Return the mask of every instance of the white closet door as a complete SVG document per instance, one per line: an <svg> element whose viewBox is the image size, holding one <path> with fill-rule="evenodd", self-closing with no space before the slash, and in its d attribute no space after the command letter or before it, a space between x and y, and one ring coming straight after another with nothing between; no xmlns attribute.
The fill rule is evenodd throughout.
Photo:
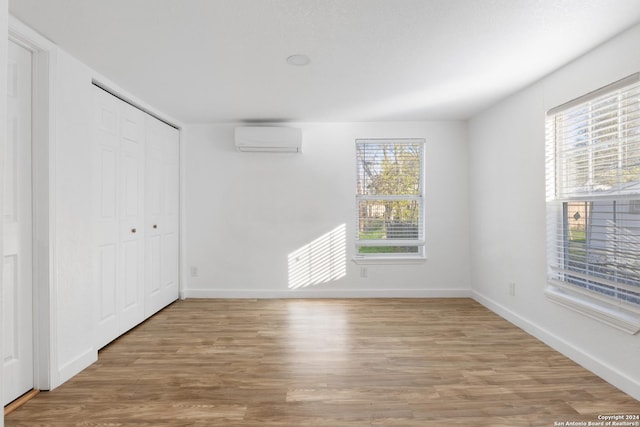
<svg viewBox="0 0 640 427"><path fill-rule="evenodd" d="M3 400L5 405L33 388L33 333L32 226L31 155L31 52L10 41L8 45L7 132L3 169L4 177L4 206L3 217L4 225L3 246L2 309L4 330L3 334Z"/></svg>
<svg viewBox="0 0 640 427"><path fill-rule="evenodd" d="M121 167L119 184L120 188L120 238L121 246L120 263L121 267L120 276L120 316L119 329L120 335L144 320L144 143L144 123L145 113L123 102L120 102L121 114L120 163Z"/></svg>
<svg viewBox="0 0 640 427"><path fill-rule="evenodd" d="M163 274L164 300L167 305L179 298L179 271L180 249L179 229L180 219L179 215L180 201L179 197L180 193L180 135L178 129L166 126L165 131L166 143L165 171L165 225L163 229Z"/></svg>
<svg viewBox="0 0 640 427"><path fill-rule="evenodd" d="M119 165L119 107L116 99L103 91L95 87L94 92L94 160L93 170L94 180L93 200L95 232L94 271L96 275L96 312L97 319L96 342L98 349L118 336L118 295L117 286L119 271L118 265L119 249L119 206L118 201L119 191L118 187Z"/></svg>
<svg viewBox="0 0 640 427"><path fill-rule="evenodd" d="M96 87L94 91L95 132L94 137L94 211L96 251L94 257L94 268L97 286L95 307L97 317L96 346L100 348L142 321L144 317L144 231L143 227L144 183L144 113L134 108Z"/></svg>
<svg viewBox="0 0 640 427"><path fill-rule="evenodd" d="M145 313L147 317L151 315L178 298L178 252L179 242L178 235L179 219L178 215L179 199L179 132L172 127L150 116L146 117L146 123L145 208L146 218L145 223L146 247L145 258L146 262L145 287Z"/></svg>

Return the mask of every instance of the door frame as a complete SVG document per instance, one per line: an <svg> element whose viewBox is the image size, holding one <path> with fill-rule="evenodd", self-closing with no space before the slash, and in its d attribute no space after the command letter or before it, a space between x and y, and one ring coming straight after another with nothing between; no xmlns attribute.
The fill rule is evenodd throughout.
<svg viewBox="0 0 640 427"><path fill-rule="evenodd" d="M56 46L15 18L9 14L9 26L8 39L32 52L32 172L33 260L33 356L34 389L48 390L56 386L56 380L52 376L57 352L54 347L56 330L55 314L55 282L54 243L55 171L54 157L55 153L55 97L54 90L56 55Z"/></svg>

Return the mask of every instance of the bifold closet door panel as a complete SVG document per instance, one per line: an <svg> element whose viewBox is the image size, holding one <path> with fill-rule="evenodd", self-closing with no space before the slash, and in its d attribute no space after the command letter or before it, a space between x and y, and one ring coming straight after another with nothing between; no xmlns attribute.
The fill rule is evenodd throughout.
<svg viewBox="0 0 640 427"><path fill-rule="evenodd" d="M165 226L163 237L165 250L163 253L164 258L162 263L165 268L163 274L164 297L167 304L179 299L179 265L180 255L179 251L180 245L179 233L180 225L180 145L180 134L177 129L170 127L165 127L165 136L167 140L167 150L168 156L165 160L165 166L167 173L165 176L165 192L166 196L165 219Z"/></svg>
<svg viewBox="0 0 640 427"><path fill-rule="evenodd" d="M145 316L150 316L178 298L178 252L179 242L178 238L179 178L179 132L174 128L150 116L146 116L146 136L145 145L146 149L145 180L145 230L146 240L145 265Z"/></svg>
<svg viewBox="0 0 640 427"><path fill-rule="evenodd" d="M145 114L102 90L94 86L94 189L93 193L94 219L94 262L96 322L96 347L100 348L144 320L144 120Z"/></svg>
<svg viewBox="0 0 640 427"><path fill-rule="evenodd" d="M118 199L119 195L118 177L119 173L119 141L120 125L118 100L100 89L94 87L94 126L93 197L94 245L93 264L95 290L96 342L97 348L101 348L119 335L118 318L118 292L116 288L119 277L118 261L120 252L119 246L120 232Z"/></svg>
<svg viewBox="0 0 640 427"><path fill-rule="evenodd" d="M120 279L119 334L124 333L144 320L144 213L145 119L146 114L140 110L126 103L120 101L122 132L120 136L120 158L121 172L119 177L120 195L119 199L120 211Z"/></svg>

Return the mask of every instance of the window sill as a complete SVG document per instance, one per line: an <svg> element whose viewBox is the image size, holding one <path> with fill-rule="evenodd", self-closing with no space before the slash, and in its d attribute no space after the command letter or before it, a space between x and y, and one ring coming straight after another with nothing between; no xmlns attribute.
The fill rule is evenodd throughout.
<svg viewBox="0 0 640 427"><path fill-rule="evenodd" d="M611 304L577 293L572 292L568 289L564 289L549 285L545 291L546 296L553 302L572 310L604 323L608 325L633 335L640 331L640 314L622 307Z"/></svg>
<svg viewBox="0 0 640 427"><path fill-rule="evenodd" d="M426 257L423 256L405 257L377 256L353 256L352 261L356 264L360 265L401 264L421 264L426 262Z"/></svg>

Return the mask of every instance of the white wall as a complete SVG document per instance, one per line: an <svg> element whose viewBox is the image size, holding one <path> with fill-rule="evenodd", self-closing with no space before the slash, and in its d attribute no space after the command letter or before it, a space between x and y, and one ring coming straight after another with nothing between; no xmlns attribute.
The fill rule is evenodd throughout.
<svg viewBox="0 0 640 427"><path fill-rule="evenodd" d="M62 50L58 50L55 74L55 140L51 149L52 181L50 189L52 195L51 220L53 235L53 258L51 264L54 278L52 295L54 312L53 359L53 386L62 383L97 359L97 351L94 346L93 333L92 244L92 212L91 208L92 110L91 86L92 70Z"/></svg>
<svg viewBox="0 0 640 427"><path fill-rule="evenodd" d="M299 124L304 134L303 153L299 155L240 153L235 150L233 140L234 124L187 126L186 169L186 265L198 267L198 277L189 277L183 291L186 297L298 297L321 296L450 296L469 295L468 214L466 124L459 122L436 122L432 123L351 123ZM355 138L407 137L426 138L426 218L427 262L415 265L356 265L351 261L354 251ZM346 275L338 280L294 290L288 288L288 255L344 223L346 231ZM360 267L367 268L368 278L360 278Z"/></svg>
<svg viewBox="0 0 640 427"><path fill-rule="evenodd" d="M552 303L544 294L546 282L544 124L545 112L551 108L640 70L640 56L636 53L640 38L640 26L637 26L556 72L532 86L473 118L469 124L470 208L472 289L478 300L625 391L640 399L640 336L632 336ZM516 283L516 295L510 296L507 286L511 282Z"/></svg>

